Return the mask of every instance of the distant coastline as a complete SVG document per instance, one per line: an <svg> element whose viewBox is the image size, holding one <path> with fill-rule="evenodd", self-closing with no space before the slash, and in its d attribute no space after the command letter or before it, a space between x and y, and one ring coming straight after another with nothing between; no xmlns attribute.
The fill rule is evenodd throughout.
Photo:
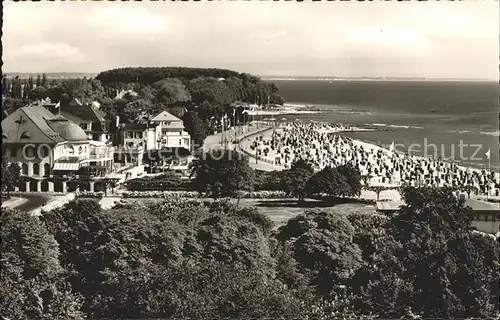
<svg viewBox="0 0 500 320"><path fill-rule="evenodd" d="M299 76L295 77L277 76L260 76L262 80L267 81L332 81L351 81L355 82L368 81L395 82L461 82L497 82L499 79L458 79L436 78L388 78L366 77L345 77L347 78L339 77L311 77L305 76L301 77Z"/></svg>
<svg viewBox="0 0 500 320"><path fill-rule="evenodd" d="M337 77L329 76L331 77L308 76L288 76L266 75L261 75L260 78L265 81L341 81L349 81L358 82L365 81L398 82L396 81L405 82L498 82L498 79L466 79L468 78L461 79L439 78L407 78L401 77L397 78L385 77ZM14 76L18 76L21 78L27 78L31 75L34 76L45 73L49 78L68 79L87 77L88 78L92 78L96 77L98 73L76 72L4 72L3 75L9 77Z"/></svg>

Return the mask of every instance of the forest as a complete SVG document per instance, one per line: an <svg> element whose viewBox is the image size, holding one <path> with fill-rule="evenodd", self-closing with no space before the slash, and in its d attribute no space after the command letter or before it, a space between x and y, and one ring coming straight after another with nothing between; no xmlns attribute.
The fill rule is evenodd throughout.
<svg viewBox="0 0 500 320"><path fill-rule="evenodd" d="M11 319L89 319L108 318L118 319L147 318L184 319L244 318L301 319L423 319L427 318L460 319L471 318L492 319L498 315L499 252L500 244L491 238L472 231L467 208L447 189L407 188L403 193L407 204L393 217L374 214L332 212L327 209L308 210L276 229L271 221L254 207L241 207L224 199L207 202L195 199L123 201L111 209L103 210L96 201L78 199L58 209L35 216L10 210L1 210L1 242L0 314Z"/></svg>
<svg viewBox="0 0 500 320"><path fill-rule="evenodd" d="M101 109L112 124L118 115L122 123L130 123L150 119L162 111L166 110L179 117L185 117L186 128L198 144L202 143L205 136L213 132L224 114L231 114L233 123L243 121L242 108L235 110L234 102L265 104L284 104L284 98L280 96L278 88L272 83L268 83L255 76L244 73L221 69L183 68L179 67L165 67L161 68L126 68L109 70L100 73L94 78L82 78L57 80L49 79L44 75L22 79L17 76L10 78L2 77L3 108L9 114L21 107L33 102L48 98L53 102L61 102L63 111L75 97L86 104L97 100L101 105Z"/></svg>

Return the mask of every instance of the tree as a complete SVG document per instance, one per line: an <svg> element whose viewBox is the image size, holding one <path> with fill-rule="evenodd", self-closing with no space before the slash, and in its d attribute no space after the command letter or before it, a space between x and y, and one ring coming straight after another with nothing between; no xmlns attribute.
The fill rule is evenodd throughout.
<svg viewBox="0 0 500 320"><path fill-rule="evenodd" d="M381 192L393 189L395 189L395 188L384 186L371 186L364 188L369 191L375 192L377 196L377 201L379 201L380 195Z"/></svg>
<svg viewBox="0 0 500 320"><path fill-rule="evenodd" d="M358 197L360 196L362 187L361 184L361 176L360 172L358 168L356 168L350 164L339 166L336 169L345 179L348 185L350 190L348 195Z"/></svg>
<svg viewBox="0 0 500 320"><path fill-rule="evenodd" d="M197 147L202 147L205 139L207 136L207 131L204 123L197 113L193 111L189 111L183 114L182 120L187 132L190 134L192 140Z"/></svg>
<svg viewBox="0 0 500 320"><path fill-rule="evenodd" d="M7 96L9 96L10 86L9 81L6 75L5 74L2 78L2 95Z"/></svg>
<svg viewBox="0 0 500 320"><path fill-rule="evenodd" d="M383 317L394 317L405 313L405 308L410 307L412 311L424 318L489 318L498 316L498 300L494 298L500 276L499 271L499 244L489 237L474 233L471 226L471 209L464 206L464 200L457 199L449 188L404 188L403 197L406 204L387 224L387 240L380 251L372 269L371 282L367 287L364 296L360 299L368 303L362 308L376 313Z"/></svg>
<svg viewBox="0 0 500 320"><path fill-rule="evenodd" d="M83 315L80 311L80 298L72 292L66 279L66 275L59 262L59 253L58 244L38 218L28 214L2 208L1 223L1 235L2 241L0 245L1 250L0 305L0 316L15 319L83 319Z"/></svg>
<svg viewBox="0 0 500 320"><path fill-rule="evenodd" d="M30 89L33 89L34 87L34 82L33 77L31 74L28 79L28 85Z"/></svg>
<svg viewBox="0 0 500 320"><path fill-rule="evenodd" d="M325 194L331 197L341 197L350 196L354 195L354 194L345 176L344 176L335 168L329 167L325 167L320 171L315 173L308 181L306 185L306 190L307 194L312 195L321 195Z"/></svg>
<svg viewBox="0 0 500 320"><path fill-rule="evenodd" d="M34 100L42 100L47 98L48 96L48 90L45 88L41 86L37 86L36 88L32 89L30 93L31 95L31 99Z"/></svg>
<svg viewBox="0 0 500 320"><path fill-rule="evenodd" d="M37 76L36 85L36 87L40 87L42 84L41 77L39 73Z"/></svg>
<svg viewBox="0 0 500 320"><path fill-rule="evenodd" d="M174 104L180 102L186 102L191 100L191 96L189 92L184 85L179 79L167 78L154 83L153 86L156 92L156 96L155 97L157 102L167 104Z"/></svg>
<svg viewBox="0 0 500 320"><path fill-rule="evenodd" d="M293 258L297 261L299 270L306 275L310 282L316 289L319 295L327 297L343 291L341 286L347 285L356 272L362 265L362 253L358 246L353 242L354 229L345 215L328 211L312 210L300 215L289 220L286 225L279 228L276 237L279 242L287 246L291 250Z"/></svg>
<svg viewBox="0 0 500 320"><path fill-rule="evenodd" d="M47 75L44 73L43 73L41 82L41 86L46 87L44 88L48 88L48 82Z"/></svg>
<svg viewBox="0 0 500 320"><path fill-rule="evenodd" d="M290 169L286 171L281 183L282 190L286 193L294 197L297 197L299 202L302 202L307 194L307 188L306 190L307 183L314 173L312 165L301 159L292 163Z"/></svg>
<svg viewBox="0 0 500 320"><path fill-rule="evenodd" d="M114 189L119 181L121 179L117 178L104 178L106 179L101 179L101 183L103 183L104 187L105 196L107 196L107 192L109 188Z"/></svg>
<svg viewBox="0 0 500 320"><path fill-rule="evenodd" d="M254 174L253 170L250 168L248 158L244 155L232 150L211 150L203 155L197 164L195 171L194 185L196 190L209 196L215 199L222 197L229 197L238 195L239 200L239 191L246 190L251 190L253 186Z"/></svg>
<svg viewBox="0 0 500 320"><path fill-rule="evenodd" d="M1 171L2 179L2 192L6 192L9 197L10 191L14 190L18 183L20 178L21 173L21 169L19 165L15 163L8 164L6 157L3 154L2 161L2 173Z"/></svg>
<svg viewBox="0 0 500 320"><path fill-rule="evenodd" d="M462 187L459 190L467 193L469 200L472 192L477 192L478 190L478 188L472 185L466 185Z"/></svg>

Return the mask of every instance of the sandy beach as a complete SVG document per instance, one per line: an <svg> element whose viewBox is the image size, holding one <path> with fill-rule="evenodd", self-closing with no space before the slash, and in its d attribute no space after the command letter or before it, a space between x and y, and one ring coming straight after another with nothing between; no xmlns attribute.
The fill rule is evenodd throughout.
<svg viewBox="0 0 500 320"><path fill-rule="evenodd" d="M266 171L281 170L287 169L282 163L276 163L276 159L281 156L268 143L272 140L273 132L279 133L284 131L283 125L287 125L287 122L279 123L268 123L271 127L265 130L252 135L247 136L240 141L239 148L246 151L251 159L251 166L257 169ZM349 138L354 146L375 154L379 153L387 156L386 163L390 164L396 152L389 150L388 148L364 141ZM384 180L382 175L376 175L369 180L370 186L398 187L400 185L399 178ZM362 129L354 127L330 127L322 123L318 128L317 132L323 134L350 132ZM400 156L396 159L405 159L416 164L425 163L431 163L432 159L419 156L413 156L408 158L402 153L396 153ZM400 200L400 194L395 190L387 190L380 193L380 199ZM254 141L259 140L268 142L259 146L258 149L267 150L267 154L260 154L258 162L254 160L257 152L250 146L256 142ZM477 173L478 176L484 176L483 172L490 173L486 170L476 169L457 165L456 168L460 171L472 173ZM370 191L363 191L362 198L369 199L376 199L375 193Z"/></svg>

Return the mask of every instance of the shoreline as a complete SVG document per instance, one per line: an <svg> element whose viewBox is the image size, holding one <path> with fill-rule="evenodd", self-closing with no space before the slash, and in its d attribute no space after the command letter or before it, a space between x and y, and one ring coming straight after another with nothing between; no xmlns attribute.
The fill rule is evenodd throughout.
<svg viewBox="0 0 500 320"><path fill-rule="evenodd" d="M416 160L420 159L425 160L433 160L433 158L416 155L412 156L404 153L400 153L391 151L386 147L378 145L372 142L355 138L350 137L346 135L342 136L352 139L353 143L359 146L363 146L364 150L368 150L372 149L376 152L380 150L387 155L393 155L397 154L401 156L408 157ZM489 174L495 171L492 170L482 169L474 167L468 166L463 165L456 161L443 160L443 162L451 165L455 164L459 170L473 172L482 173L483 171ZM336 135L337 134L342 133L358 132L375 131L373 130L355 127L351 127L347 130L328 130L324 133ZM283 127L278 124L265 130L261 132L264 136L271 134L273 130ZM326 122L322 123L331 124Z"/></svg>

